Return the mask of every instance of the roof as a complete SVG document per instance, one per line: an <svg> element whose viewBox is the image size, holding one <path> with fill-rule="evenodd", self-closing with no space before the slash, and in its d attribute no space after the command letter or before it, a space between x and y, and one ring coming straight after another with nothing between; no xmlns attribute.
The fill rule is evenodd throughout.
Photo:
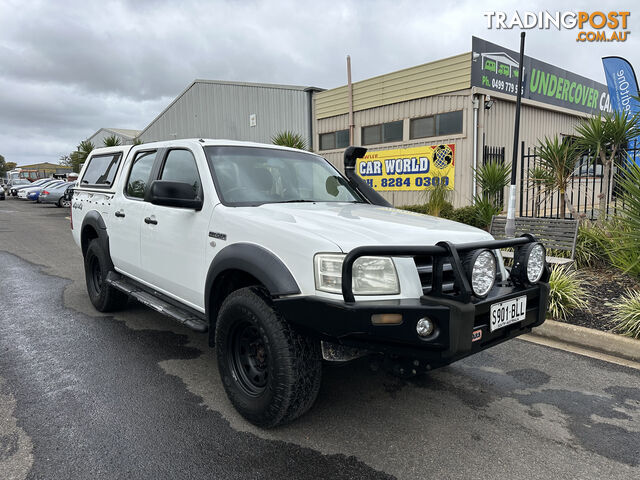
<svg viewBox="0 0 640 480"><path fill-rule="evenodd" d="M318 87L308 86L301 86L263 83L239 82L215 80L196 79L191 83L150 122L139 134L141 135L147 131L154 124L196 84L206 84L223 85L272 89L277 89L299 91L319 92L326 90Z"/></svg>
<svg viewBox="0 0 640 480"><path fill-rule="evenodd" d="M134 139L142 132L139 130L131 129L127 129L111 128L103 127L87 138L92 138L102 131L106 131L120 136L125 137L130 140Z"/></svg>
<svg viewBox="0 0 640 480"><path fill-rule="evenodd" d="M108 128L104 128L104 130L107 130L129 138L133 139L139 135L141 131L142 130L128 129Z"/></svg>
<svg viewBox="0 0 640 480"><path fill-rule="evenodd" d="M63 165L51 163L49 162L41 162L39 163L32 164L26 165L18 165L17 168L28 169L40 169L49 168L53 169L64 168L62 169L70 168Z"/></svg>

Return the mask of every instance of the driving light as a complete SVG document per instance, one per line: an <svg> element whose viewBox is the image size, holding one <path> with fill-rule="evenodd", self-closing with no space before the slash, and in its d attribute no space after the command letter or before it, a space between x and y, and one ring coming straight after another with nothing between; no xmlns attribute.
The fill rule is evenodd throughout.
<svg viewBox="0 0 640 480"><path fill-rule="evenodd" d="M475 296L480 297L486 296L494 285L496 274L496 262L494 254L490 251L486 249L480 249L472 252L466 261L467 271L473 292Z"/></svg>
<svg viewBox="0 0 640 480"><path fill-rule="evenodd" d="M546 251L543 245L537 242L533 242L525 245L517 249L514 256L514 265L511 271L511 279L518 285L523 285L534 284L540 281L545 270L546 262Z"/></svg>
<svg viewBox="0 0 640 480"><path fill-rule="evenodd" d="M417 334L422 337L428 337L433 333L435 328L434 323L430 319L425 317L418 320L416 327Z"/></svg>
<svg viewBox="0 0 640 480"><path fill-rule="evenodd" d="M357 258L353 265L353 294L358 295L391 295L400 293L399 283L395 267L391 257L365 257ZM314 264L316 289L331 293L342 293L342 266L345 255L341 254L316 254Z"/></svg>

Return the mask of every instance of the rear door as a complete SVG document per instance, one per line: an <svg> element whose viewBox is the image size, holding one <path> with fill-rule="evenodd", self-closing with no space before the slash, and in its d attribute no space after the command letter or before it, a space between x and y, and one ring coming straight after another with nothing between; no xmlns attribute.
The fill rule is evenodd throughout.
<svg viewBox="0 0 640 480"><path fill-rule="evenodd" d="M199 211L191 209L154 205L147 203L141 231L141 263L147 280L159 290L197 309L204 311L204 288L208 264L205 266L205 254L209 240L208 227L214 204L211 194L206 193L212 182L203 185L203 180L208 173L206 162L202 149L192 150L185 148L175 148L167 150L158 172L158 179L189 183L204 200L203 208Z"/></svg>
<svg viewBox="0 0 640 480"><path fill-rule="evenodd" d="M146 204L144 197L153 175L155 162L158 155L158 149L152 150L143 150L136 152L131 162L127 164L122 174L127 176L122 190L114 196L112 203L113 218L109 220L108 229L111 258L117 270L139 279L145 279L141 268L140 253L140 234L145 216Z"/></svg>

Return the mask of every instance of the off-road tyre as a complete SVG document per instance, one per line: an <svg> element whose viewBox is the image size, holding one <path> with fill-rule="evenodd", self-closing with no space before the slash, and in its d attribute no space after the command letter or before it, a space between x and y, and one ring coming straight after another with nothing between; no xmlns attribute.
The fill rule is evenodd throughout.
<svg viewBox="0 0 640 480"><path fill-rule="evenodd" d="M224 301L218 313L215 334L215 345L219 371L226 392L232 404L241 415L250 422L262 428L270 428L293 421L311 408L318 394L321 381L321 354L319 341L314 341L296 332L274 308L266 291L256 287L248 287L233 292ZM252 348L244 348L248 345L256 346L252 357Z"/></svg>
<svg viewBox="0 0 640 480"><path fill-rule="evenodd" d="M91 302L98 311L103 312L108 312L123 309L126 305L128 301L128 296L124 293L107 284L106 279L108 272L113 270L113 265L108 255L101 246L98 239L92 239L89 244L84 259L85 276L87 289Z"/></svg>

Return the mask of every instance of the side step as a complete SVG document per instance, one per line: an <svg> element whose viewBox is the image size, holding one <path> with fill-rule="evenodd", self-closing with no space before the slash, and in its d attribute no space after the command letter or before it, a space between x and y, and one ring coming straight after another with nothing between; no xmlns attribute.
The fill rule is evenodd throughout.
<svg viewBox="0 0 640 480"><path fill-rule="evenodd" d="M131 296L144 305L172 318L178 322L197 332L206 332L208 329L208 324L203 320L187 310L174 305L143 289L134 282L115 272L109 272L105 281L113 287Z"/></svg>

